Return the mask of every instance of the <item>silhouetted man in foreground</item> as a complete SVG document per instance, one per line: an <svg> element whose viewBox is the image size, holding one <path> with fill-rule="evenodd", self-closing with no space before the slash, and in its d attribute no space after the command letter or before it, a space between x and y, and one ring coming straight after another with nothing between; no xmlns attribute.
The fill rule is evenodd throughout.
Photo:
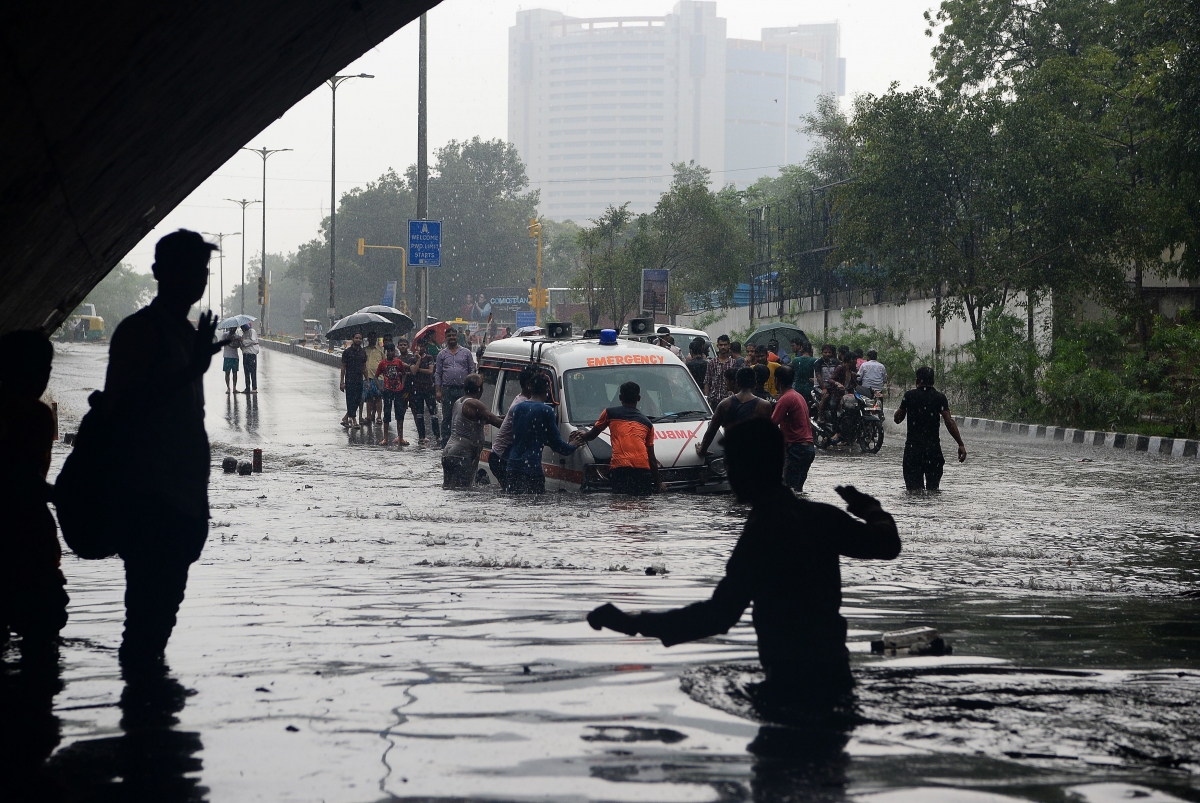
<svg viewBox="0 0 1200 803"><path fill-rule="evenodd" d="M116 439L122 445L128 497L119 501L129 518L119 551L126 569L126 622L119 658L125 670L160 668L184 593L190 565L199 557L207 536L210 453L204 422L203 375L222 343L214 343L216 322L210 311L201 315L196 328L188 320L189 309L201 296L207 282L209 255L216 247L205 242L198 233L181 229L158 240L152 272L158 283L158 296L146 307L122 321L112 338L104 396Z"/></svg>
<svg viewBox="0 0 1200 803"><path fill-rule="evenodd" d="M785 448L781 431L767 419L753 418L730 429L723 442L729 480L738 501L753 507L727 566L727 572L709 600L661 613L626 614L609 603L590 612L588 622L595 629L606 627L625 634L657 637L666 647L727 632L752 602L760 659L767 678L764 690L779 698L813 698L846 692L853 686L845 640L848 626L839 612L841 601L839 556L867 559L894 559L902 548L893 518L882 510L877 500L849 486L836 488L855 518L832 506L798 499L781 481Z"/></svg>
<svg viewBox="0 0 1200 803"><path fill-rule="evenodd" d="M46 482L56 430L52 410L39 399L47 388L54 348L41 332L17 331L0 336L0 513L3 517L0 540L0 652L8 641L10 630L22 636L22 658L52 647L67 620L65 580L60 569L61 554L55 521L49 510L50 487Z"/></svg>

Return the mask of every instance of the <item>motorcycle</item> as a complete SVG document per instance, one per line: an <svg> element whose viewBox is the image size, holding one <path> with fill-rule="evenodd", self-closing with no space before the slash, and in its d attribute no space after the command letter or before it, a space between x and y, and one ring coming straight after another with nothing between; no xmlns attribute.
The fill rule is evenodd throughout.
<svg viewBox="0 0 1200 803"><path fill-rule="evenodd" d="M814 438L817 448L825 450L838 445L858 446L862 453L878 453L884 441L882 399L872 392L867 395L856 390L844 394L836 411L830 410L830 420L820 421L813 416ZM819 397L814 390L814 399L819 405ZM832 440L837 435L838 441ZM816 405L810 404L816 410Z"/></svg>

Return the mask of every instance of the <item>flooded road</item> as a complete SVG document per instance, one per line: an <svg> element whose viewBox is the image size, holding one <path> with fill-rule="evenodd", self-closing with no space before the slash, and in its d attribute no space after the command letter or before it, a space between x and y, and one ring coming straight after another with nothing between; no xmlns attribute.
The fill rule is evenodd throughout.
<svg viewBox="0 0 1200 803"><path fill-rule="evenodd" d="M1200 586L1200 473L1196 462L1038 442L970 437L967 464L948 464L942 495L909 498L900 479L901 436L893 429L878 457L819 456L809 478L811 498L838 504L833 486L849 483L877 496L898 521L905 551L892 563L843 561L845 607L858 690L858 717L816 733L759 724L745 700L756 657L749 615L726 636L666 649L654 640L595 633L582 621L586 611L606 600L636 609L673 606L704 598L720 575L743 521L729 498L674 495L627 501L575 494L516 504L490 490L443 492L438 451L382 449L370 428L349 435L337 425L343 408L333 368L266 351L260 358L258 397L227 396L216 365L206 377L208 434L213 444L212 527L167 655L178 687L170 714L138 729L117 670L123 591L120 562L63 560L72 602L59 684L41 690L46 703L6 730L55 731L47 775L87 799L132 799L141 765L127 757L138 739L151 739L157 799L364 801L400 798L675 800L1053 801L1200 800L1200 600L1184 595ZM59 345L51 387L66 418L83 414L88 389L103 386L104 348ZM918 625L936 626L954 645L952 657L885 657L868 654L879 631ZM244 478L220 473L220 459L263 448L265 473ZM667 575L646 576L650 564L665 564ZM55 445L53 474L69 448Z"/></svg>

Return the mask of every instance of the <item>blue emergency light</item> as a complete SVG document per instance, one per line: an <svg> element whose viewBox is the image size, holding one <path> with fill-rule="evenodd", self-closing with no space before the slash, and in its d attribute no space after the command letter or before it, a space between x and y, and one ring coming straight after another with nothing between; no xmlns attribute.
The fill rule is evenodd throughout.
<svg viewBox="0 0 1200 803"><path fill-rule="evenodd" d="M615 345L617 342L617 333L615 329L603 329L600 334L599 341L600 345Z"/></svg>

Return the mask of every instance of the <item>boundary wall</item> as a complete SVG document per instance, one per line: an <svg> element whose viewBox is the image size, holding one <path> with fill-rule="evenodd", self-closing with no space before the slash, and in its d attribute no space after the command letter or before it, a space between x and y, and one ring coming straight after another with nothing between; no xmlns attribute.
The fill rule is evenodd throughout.
<svg viewBox="0 0 1200 803"><path fill-rule="evenodd" d="M827 330L840 328L846 321L845 316L850 309L862 314L855 322L882 330L890 329L903 337L916 348L919 355L933 354L937 343L937 327L931 314L936 299L911 299L905 302L884 302L824 310L811 308L817 299L808 297L784 301L785 315L761 315L754 320L756 327L782 320L803 329L818 348ZM714 340L719 334L750 329L749 306L739 306L675 316L678 326L704 329ZM951 317L942 329L941 345L944 350L972 342L975 336L968 322L962 317ZM1048 303L1035 307L1035 323L1038 332L1045 332L1051 311ZM1010 298L1005 308L1023 316L1024 294L1017 293ZM778 302L772 302L769 306L778 311ZM698 325L703 321L713 321L706 326Z"/></svg>

